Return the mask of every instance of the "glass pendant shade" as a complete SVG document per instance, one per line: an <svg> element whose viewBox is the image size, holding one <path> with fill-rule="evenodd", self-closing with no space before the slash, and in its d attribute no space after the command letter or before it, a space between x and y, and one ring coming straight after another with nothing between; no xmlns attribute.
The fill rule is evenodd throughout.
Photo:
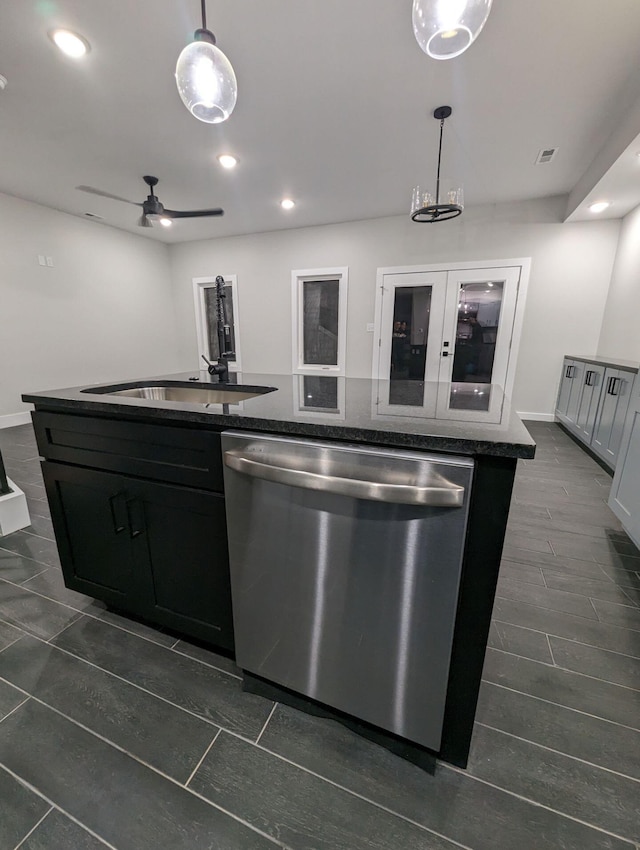
<svg viewBox="0 0 640 850"><path fill-rule="evenodd" d="M237 101L237 81L232 65L224 53L214 44L206 40L195 40L183 49L178 59L175 74L178 91L183 102L195 118L207 123L214 124L225 121L232 113Z"/></svg>
<svg viewBox="0 0 640 850"><path fill-rule="evenodd" d="M424 52L433 58L442 60L456 57L463 53L474 41L484 26L491 10L492 0L414 0L412 17L414 33L419 45Z"/></svg>

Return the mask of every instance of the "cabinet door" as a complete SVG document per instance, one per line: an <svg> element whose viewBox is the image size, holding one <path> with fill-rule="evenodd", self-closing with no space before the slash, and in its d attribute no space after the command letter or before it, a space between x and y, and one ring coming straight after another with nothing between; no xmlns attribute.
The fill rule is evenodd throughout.
<svg viewBox="0 0 640 850"><path fill-rule="evenodd" d="M577 426L576 421L581 402L584 385L584 377L586 369L586 364L575 360L572 366L571 381L571 389L566 414L566 424L573 429L577 431Z"/></svg>
<svg viewBox="0 0 640 850"><path fill-rule="evenodd" d="M580 437L588 443L591 441L604 377L604 367L588 363L584 374L582 396L576 422Z"/></svg>
<svg viewBox="0 0 640 850"><path fill-rule="evenodd" d="M51 462L42 462L42 468L65 581L68 587L103 600L117 607L129 608L137 590L131 539L127 514L127 494L123 477L89 469L62 465Z"/></svg>
<svg viewBox="0 0 640 850"><path fill-rule="evenodd" d="M563 362L563 367L556 408L556 413L562 420L566 415L573 383L573 374L575 371L575 364L573 360L565 358Z"/></svg>
<svg viewBox="0 0 640 850"><path fill-rule="evenodd" d="M640 546L640 384L636 383L627 419L609 500L609 505L637 546Z"/></svg>
<svg viewBox="0 0 640 850"><path fill-rule="evenodd" d="M146 578L146 586L143 616L153 621L225 648L233 649L233 631L224 497L209 492L141 481L132 481L127 485L133 499L128 503L136 557Z"/></svg>
<svg viewBox="0 0 640 850"><path fill-rule="evenodd" d="M619 451L625 419L629 404L631 385L633 375L623 370L606 369L604 379L604 385L601 397L598 414L592 440L592 448L614 468Z"/></svg>

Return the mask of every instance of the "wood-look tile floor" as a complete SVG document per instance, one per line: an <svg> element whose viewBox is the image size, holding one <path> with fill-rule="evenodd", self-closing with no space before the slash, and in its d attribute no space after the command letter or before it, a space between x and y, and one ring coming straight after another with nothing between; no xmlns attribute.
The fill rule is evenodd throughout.
<svg viewBox="0 0 640 850"><path fill-rule="evenodd" d="M605 503L611 478L554 424L529 423L538 445L537 459L519 464L468 771L440 765L434 778L332 722L315 718L242 692L237 667L228 659L105 610L104 605L64 588L31 427L0 430L0 444L9 474L27 492L33 526L0 540L0 850L200 850L259 850L281 846L295 850L548 850L637 850L640 834L640 556Z"/></svg>

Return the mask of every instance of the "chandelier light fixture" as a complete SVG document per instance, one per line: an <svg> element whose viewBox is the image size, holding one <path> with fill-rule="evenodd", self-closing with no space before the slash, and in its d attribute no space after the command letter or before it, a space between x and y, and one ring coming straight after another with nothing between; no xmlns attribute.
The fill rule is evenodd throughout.
<svg viewBox="0 0 640 850"><path fill-rule="evenodd" d="M440 121L440 131L435 193L423 192L418 185L413 190L411 206L411 217L413 221L421 223L429 223L448 220L459 216L463 210L463 191L461 187L446 187L441 197L441 164L444 121L452 114L452 108L448 106L440 106L434 110L433 117Z"/></svg>
<svg viewBox="0 0 640 850"><path fill-rule="evenodd" d="M237 81L232 65L224 53L217 47L214 34L206 28L206 15L205 0L201 0L202 26L194 32L194 40L183 49L177 61L175 76L179 94L184 104L194 117L206 123L215 124L227 120L233 111L237 98Z"/></svg>
<svg viewBox="0 0 640 850"><path fill-rule="evenodd" d="M491 10L492 0L414 0L412 17L414 33L418 43L423 51L432 58L442 60L453 58L463 53L474 41L484 26Z"/></svg>

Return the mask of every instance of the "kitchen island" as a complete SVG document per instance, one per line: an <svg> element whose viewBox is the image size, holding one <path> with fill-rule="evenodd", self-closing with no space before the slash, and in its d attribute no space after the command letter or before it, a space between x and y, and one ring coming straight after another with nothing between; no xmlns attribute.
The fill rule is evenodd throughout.
<svg viewBox="0 0 640 850"><path fill-rule="evenodd" d="M322 376L238 375L235 396L208 395L206 402L167 400L166 388L209 391L220 389L216 378L195 372L104 386L88 386L24 395L36 407L33 417L65 580L70 588L95 596L116 608L233 652L234 642L228 558L221 433L229 430L328 442L460 457L473 461L472 485L465 501L467 515L458 591L455 601L442 728L438 746L427 748L355 717L336 716L401 755L425 766L436 757L461 766L466 764L517 458L533 458L535 445L498 387L461 387L454 419L428 417L422 404L410 416L405 403L398 406L400 416L390 412L388 388L370 380ZM331 714L332 706L316 704L269 681L247 675L246 686L313 711ZM422 399L443 389L426 385ZM396 385L393 396L400 399L402 387ZM413 383L406 398L415 396Z"/></svg>

